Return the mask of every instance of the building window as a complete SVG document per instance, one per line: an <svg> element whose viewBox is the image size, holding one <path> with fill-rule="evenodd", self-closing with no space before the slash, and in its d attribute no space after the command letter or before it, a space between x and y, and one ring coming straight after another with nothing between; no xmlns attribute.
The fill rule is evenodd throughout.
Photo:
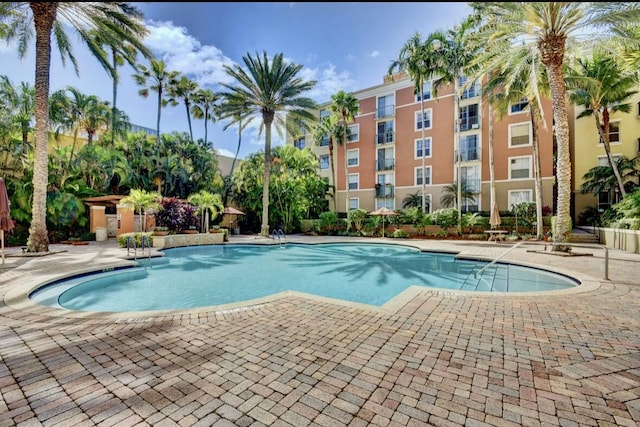
<svg viewBox="0 0 640 427"><path fill-rule="evenodd" d="M329 168L329 155L327 154L323 154L322 156L321 154L319 158L320 162L320 169L323 170L324 170Z"/></svg>
<svg viewBox="0 0 640 427"><path fill-rule="evenodd" d="M508 197L509 209L512 209L514 205L526 202L532 202L532 190L508 190Z"/></svg>
<svg viewBox="0 0 640 427"><path fill-rule="evenodd" d="M421 186L423 183L422 178L423 180L423 171L422 167L418 167L413 170L415 170L414 174L415 178L415 185ZM426 166L424 169L425 185L431 185L431 166Z"/></svg>
<svg viewBox="0 0 640 427"><path fill-rule="evenodd" d="M609 161L607 156L603 156L598 156L598 166L610 167ZM613 160L617 163L621 157L621 155L619 154L612 154Z"/></svg>
<svg viewBox="0 0 640 427"><path fill-rule="evenodd" d="M466 106L460 107L459 112L460 131L464 131L472 129L477 129L479 126L479 111L478 104L471 104Z"/></svg>
<svg viewBox="0 0 640 427"><path fill-rule="evenodd" d="M616 143L620 142L620 121L616 121L614 122L609 122L609 142L612 143ZM600 144L603 141L599 141Z"/></svg>
<svg viewBox="0 0 640 427"><path fill-rule="evenodd" d="M358 123L353 125L349 125L347 128L347 141L350 142L355 142L359 140L359 127Z"/></svg>
<svg viewBox="0 0 640 427"><path fill-rule="evenodd" d="M350 198L349 201L349 210L354 210L359 208L359 198Z"/></svg>
<svg viewBox="0 0 640 427"><path fill-rule="evenodd" d="M473 84L469 84L469 86L464 89L461 94L461 98L462 100L471 98L475 97L479 95L479 86L475 81ZM468 79L465 75L459 79L459 87L462 88L468 83Z"/></svg>
<svg viewBox="0 0 640 427"><path fill-rule="evenodd" d="M424 142L420 139L415 141L415 158L418 159L422 158L424 153L424 158L425 157L431 157L431 138L425 138ZM423 151L424 148L424 152Z"/></svg>
<svg viewBox="0 0 640 427"><path fill-rule="evenodd" d="M395 208L394 205L394 199L392 198L377 198L376 201L376 209L379 209L385 207L392 210Z"/></svg>
<svg viewBox="0 0 640 427"><path fill-rule="evenodd" d="M509 179L527 179L531 177L531 156L524 156L520 157L509 157Z"/></svg>
<svg viewBox="0 0 640 427"><path fill-rule="evenodd" d="M520 102L516 103L510 105L510 114L515 114L529 111L529 101L525 98L523 98Z"/></svg>
<svg viewBox="0 0 640 427"><path fill-rule="evenodd" d="M319 113L320 120L322 120L324 118L329 116L330 114L330 112L326 109L321 109Z"/></svg>
<svg viewBox="0 0 640 427"><path fill-rule="evenodd" d="M347 165L350 167L359 165L359 150L357 149L353 149L351 150L347 150Z"/></svg>
<svg viewBox="0 0 640 427"><path fill-rule="evenodd" d="M388 95L384 96L378 98L378 102L377 113L376 117L379 118L389 117L394 115L394 95Z"/></svg>
<svg viewBox="0 0 640 427"><path fill-rule="evenodd" d="M460 140L461 161L474 161L480 159L480 150L478 144L478 134L473 134L471 135L466 135L461 137Z"/></svg>
<svg viewBox="0 0 640 427"><path fill-rule="evenodd" d="M386 121L378 123L377 126L376 143L379 144L393 143L395 139L394 123L391 119L390 121Z"/></svg>
<svg viewBox="0 0 640 427"><path fill-rule="evenodd" d="M509 147L514 147L527 146L532 144L531 137L531 124L527 122L528 123L523 123L513 124L509 126Z"/></svg>
<svg viewBox="0 0 640 427"><path fill-rule="evenodd" d="M432 109L427 109L424 111L424 115L422 115L422 111L416 111L415 116L415 130L417 131L423 129L430 129L431 125ZM421 116L423 117L421 121Z"/></svg>
<svg viewBox="0 0 640 427"><path fill-rule="evenodd" d="M358 190L359 188L359 174L349 174L348 177L348 189L351 190Z"/></svg>
<svg viewBox="0 0 640 427"><path fill-rule="evenodd" d="M306 138L303 137L295 140L294 141L294 146L299 149L301 150L305 148L306 144Z"/></svg>
<svg viewBox="0 0 640 427"><path fill-rule="evenodd" d="M423 84L423 87L422 94L418 93L415 97L416 102L420 102L422 98L426 101L430 99L431 99L432 86L432 82L428 81Z"/></svg>
<svg viewBox="0 0 640 427"><path fill-rule="evenodd" d="M461 187L466 189L471 192L480 193L480 169L478 165L472 166L462 166L460 169L462 181L463 186Z"/></svg>

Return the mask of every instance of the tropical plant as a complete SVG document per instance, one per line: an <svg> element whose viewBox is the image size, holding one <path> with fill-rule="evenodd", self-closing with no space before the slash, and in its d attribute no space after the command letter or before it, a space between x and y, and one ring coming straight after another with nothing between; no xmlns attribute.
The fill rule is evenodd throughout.
<svg viewBox="0 0 640 427"><path fill-rule="evenodd" d="M434 224L440 226L446 233L451 228L455 226L458 222L458 209L452 208L442 208L444 209L439 209L430 214L432 220Z"/></svg>
<svg viewBox="0 0 640 427"><path fill-rule="evenodd" d="M470 2L475 14L482 18L484 25L480 28L479 36L485 46L495 43L502 45L525 45L538 50L541 61L545 66L549 82L553 110L554 130L557 146L556 166L557 196L556 211L557 209L556 232L553 236L554 242L559 243L568 241L571 227L570 204L571 186L571 168L568 112L566 102L567 95L564 74L565 56L568 42L578 31L595 42L611 36L611 30L629 23L636 24L640 16L640 4L633 2ZM568 250L567 245L554 245L554 250ZM512 54L511 49L504 49L503 55L507 56Z"/></svg>
<svg viewBox="0 0 640 427"><path fill-rule="evenodd" d="M617 181L618 188L622 197L626 196L624 181L611 151L610 140L610 114L618 112L627 113L631 112L631 104L627 102L631 96L637 93L638 79L637 72L624 72L618 63L611 57L607 57L594 53L590 60L579 58L576 66L572 68L566 79L569 93L569 100L575 104L583 106L584 110L579 113L576 118L593 117L599 140L603 144L610 167Z"/></svg>
<svg viewBox="0 0 640 427"><path fill-rule="evenodd" d="M208 89L198 89L193 96L193 103L191 107L191 112L194 118L204 120L204 141L206 145L209 145L208 136L208 121L215 122L220 112L219 99L219 95Z"/></svg>
<svg viewBox="0 0 640 427"><path fill-rule="evenodd" d="M582 178L581 192L584 194L591 193L596 197L602 192L611 194L618 187L617 178L609 164L602 166L595 166L585 173ZM630 159L625 156L620 156L615 159L615 163L620 175L626 192L633 191L637 185L635 181L640 174L640 155Z"/></svg>
<svg viewBox="0 0 640 427"><path fill-rule="evenodd" d="M0 9L0 23L7 23L5 27L13 30L3 32L6 39L18 39L20 57L24 56L35 32L35 104L36 108L35 121L35 155L33 169L33 198L32 217L27 246L27 252L47 252L49 248L46 219L48 165L49 95L52 36L55 37L56 44L62 55L63 61L70 60L78 72L78 67L67 32L67 24L91 47L90 30L98 29L112 35L114 39L129 42L136 46L142 46L141 41L148 31L142 21L142 14L131 3L113 2L10 2L4 3ZM107 70L113 69L104 56L97 55L98 62Z"/></svg>
<svg viewBox="0 0 640 427"><path fill-rule="evenodd" d="M272 124L281 135L282 129L297 119L311 122L315 117L310 111L317 108L316 103L310 98L301 95L315 87L316 81L305 81L298 76L303 66L285 61L283 53L278 53L270 60L265 50L261 56L244 55L243 60L246 70L237 64L232 66L224 65L226 73L235 80L235 84L221 83L227 90L224 95L231 105L240 106L251 115L261 117L262 121L260 131L264 130L265 134L263 191L262 200L262 216L261 235L269 236L269 188L271 160L271 140ZM292 119L287 121L287 116Z"/></svg>
<svg viewBox="0 0 640 427"><path fill-rule="evenodd" d="M174 78L170 79L167 86L167 95L166 99L169 105L176 106L180 103L184 104L187 117L190 139L192 141L194 140L191 119L191 110L199 89L198 84L194 81L183 75L179 75Z"/></svg>
<svg viewBox="0 0 640 427"><path fill-rule="evenodd" d="M459 197L463 204L464 202L474 203L476 200L477 193L468 188L465 181L464 181L459 193L457 184L455 183L444 186L442 189L440 201L441 205L445 208L458 207L457 202Z"/></svg>
<svg viewBox="0 0 640 427"><path fill-rule="evenodd" d="M341 90L331 96L332 103L329 105L329 109L333 115L337 116L339 125L341 123L343 128L341 145L343 145L344 154L345 180L346 195L345 204L345 210L349 212L350 201L349 194L348 171L347 142L346 144L348 122L352 122L359 113L359 101L353 93L347 93Z"/></svg>
<svg viewBox="0 0 640 427"><path fill-rule="evenodd" d="M209 229L209 220L213 221L224 208L220 194L215 194L205 190L202 190L194 194L193 194L188 197L188 202L196 206L198 214L199 214L202 220L201 227L201 231L205 231Z"/></svg>
<svg viewBox="0 0 640 427"><path fill-rule="evenodd" d="M124 207L133 209L139 215L145 214L142 223L142 231L146 232L146 224L147 212L151 210L157 210L161 207L159 203L162 198L160 194L155 192L149 192L139 189L132 189L127 197L123 197L120 201L120 205Z"/></svg>
<svg viewBox="0 0 640 427"><path fill-rule="evenodd" d="M366 210L359 208L353 209L348 212L347 217L347 230L348 232L352 224L358 233L361 232L365 222L368 217L368 213Z"/></svg>
<svg viewBox="0 0 640 427"><path fill-rule="evenodd" d="M334 159L335 141L342 141L342 133L345 128L338 125L338 116L331 114L321 118L321 120L313 126L312 135L317 145L321 145L324 139L328 138L328 143L330 167L330 173L332 177L333 187L333 201L334 211L337 212L337 198L336 196L337 174L334 163Z"/></svg>
<svg viewBox="0 0 640 427"><path fill-rule="evenodd" d="M413 207L421 207L424 213L428 213L430 208L429 203L424 201L424 197L422 196L423 192L418 192L409 194L403 198L402 203L402 208L405 209ZM426 212L425 210L426 207Z"/></svg>

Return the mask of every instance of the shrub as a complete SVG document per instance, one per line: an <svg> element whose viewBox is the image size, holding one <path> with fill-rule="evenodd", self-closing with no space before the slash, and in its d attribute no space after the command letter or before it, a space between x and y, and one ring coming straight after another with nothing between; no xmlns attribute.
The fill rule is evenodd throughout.
<svg viewBox="0 0 640 427"><path fill-rule="evenodd" d="M130 236L132 236L137 249L142 247L142 240L143 236L147 236L149 243L145 242L145 248L148 245L153 245L153 232L133 232L131 233L125 233L121 234L117 237L117 241L118 247L125 248L127 247L127 241Z"/></svg>
<svg viewBox="0 0 640 427"><path fill-rule="evenodd" d="M410 236L410 234L406 231L402 229L397 229L392 233L391 237L396 238L409 238Z"/></svg>
<svg viewBox="0 0 640 427"><path fill-rule="evenodd" d="M159 226L165 226L171 231L177 231L189 229L192 227L197 228L200 220L198 216L196 207L186 202L180 200L174 197L163 198L160 204L160 208L156 214L156 224Z"/></svg>
<svg viewBox="0 0 640 427"><path fill-rule="evenodd" d="M435 225L439 225L443 230L443 231L448 232L448 229L453 227L457 225L458 221L458 210L454 208L445 208L434 211L431 215L431 217Z"/></svg>

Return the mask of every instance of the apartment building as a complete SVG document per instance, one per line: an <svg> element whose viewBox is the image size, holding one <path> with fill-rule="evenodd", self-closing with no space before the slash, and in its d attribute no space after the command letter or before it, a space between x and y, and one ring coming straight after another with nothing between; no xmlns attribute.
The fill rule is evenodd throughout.
<svg viewBox="0 0 640 427"><path fill-rule="evenodd" d="M621 195L616 187L613 191L601 192L597 195L591 193L583 194L581 190L585 181L584 176L593 166L607 166L608 162L604 146L600 141L593 116L577 118L584 108L576 106L576 113L572 118L575 137L573 147L574 188L575 212L574 218L576 222L587 207L594 207L602 211L621 200ZM640 94L636 94L626 102L632 105L631 113L611 112L609 130L611 151L614 159L624 156L630 159L640 155ZM631 180L638 184L638 176Z"/></svg>
<svg viewBox="0 0 640 427"><path fill-rule="evenodd" d="M360 208L371 211L384 206L391 209L402 208L403 201L408 195L422 194L423 179L427 205L430 212L442 208L441 198L447 188L461 179L462 187L473 191L475 200L463 200L462 207L463 212L490 211L489 118L487 102L482 97L481 84L468 85L460 95L458 112L454 112L454 90L452 85L439 89L437 99L431 96L431 82L426 83L422 94L414 94L414 83L402 72L391 77L384 77L382 84L354 92L355 97L359 100L360 112L349 125L349 138L345 145L334 143L334 172L330 168L328 136L315 142L310 135L288 135L287 142L301 149L307 147L316 153L320 160L320 174L332 183L336 180L337 211L344 213L348 209ZM494 120L493 127L495 184L497 202L500 210L508 210L515 203L535 200L534 190L533 135L528 103L524 101L510 106L509 112L500 120ZM554 167L551 102L546 100L543 106L546 128L538 131L540 149L543 205L553 206ZM322 105L317 117L328 114L328 102ZM424 96L424 117L421 113L420 96ZM461 78L461 86L467 79Z"/></svg>

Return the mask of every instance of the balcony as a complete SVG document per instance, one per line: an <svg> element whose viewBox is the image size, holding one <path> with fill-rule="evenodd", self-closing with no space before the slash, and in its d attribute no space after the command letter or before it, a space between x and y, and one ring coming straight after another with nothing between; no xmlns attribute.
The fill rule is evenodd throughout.
<svg viewBox="0 0 640 427"><path fill-rule="evenodd" d="M376 134L376 144L385 144L394 143L395 139L395 132L391 131L384 131L386 132Z"/></svg>
<svg viewBox="0 0 640 427"><path fill-rule="evenodd" d="M480 179L464 179L463 177L462 182L462 189L473 193L480 193L481 191L481 183Z"/></svg>
<svg viewBox="0 0 640 427"><path fill-rule="evenodd" d="M394 196L394 186L391 184L376 184L375 189L375 197L378 198L393 198Z"/></svg>
<svg viewBox="0 0 640 427"><path fill-rule="evenodd" d="M477 116L472 116L470 117L461 118L460 121L460 131L466 131L474 129L479 129L479 117Z"/></svg>
<svg viewBox="0 0 640 427"><path fill-rule="evenodd" d="M395 105L384 105L386 106L379 107L376 111L376 118L379 119L390 117L394 116L395 112Z"/></svg>
<svg viewBox="0 0 640 427"><path fill-rule="evenodd" d="M476 161L480 160L481 156L480 148L466 148L468 149L463 148L460 153L460 161L464 162L471 161ZM454 153L454 163L458 162L457 149Z"/></svg>
<svg viewBox="0 0 640 427"><path fill-rule="evenodd" d="M376 163L376 170L379 171L393 170L395 166L395 159L378 159Z"/></svg>

